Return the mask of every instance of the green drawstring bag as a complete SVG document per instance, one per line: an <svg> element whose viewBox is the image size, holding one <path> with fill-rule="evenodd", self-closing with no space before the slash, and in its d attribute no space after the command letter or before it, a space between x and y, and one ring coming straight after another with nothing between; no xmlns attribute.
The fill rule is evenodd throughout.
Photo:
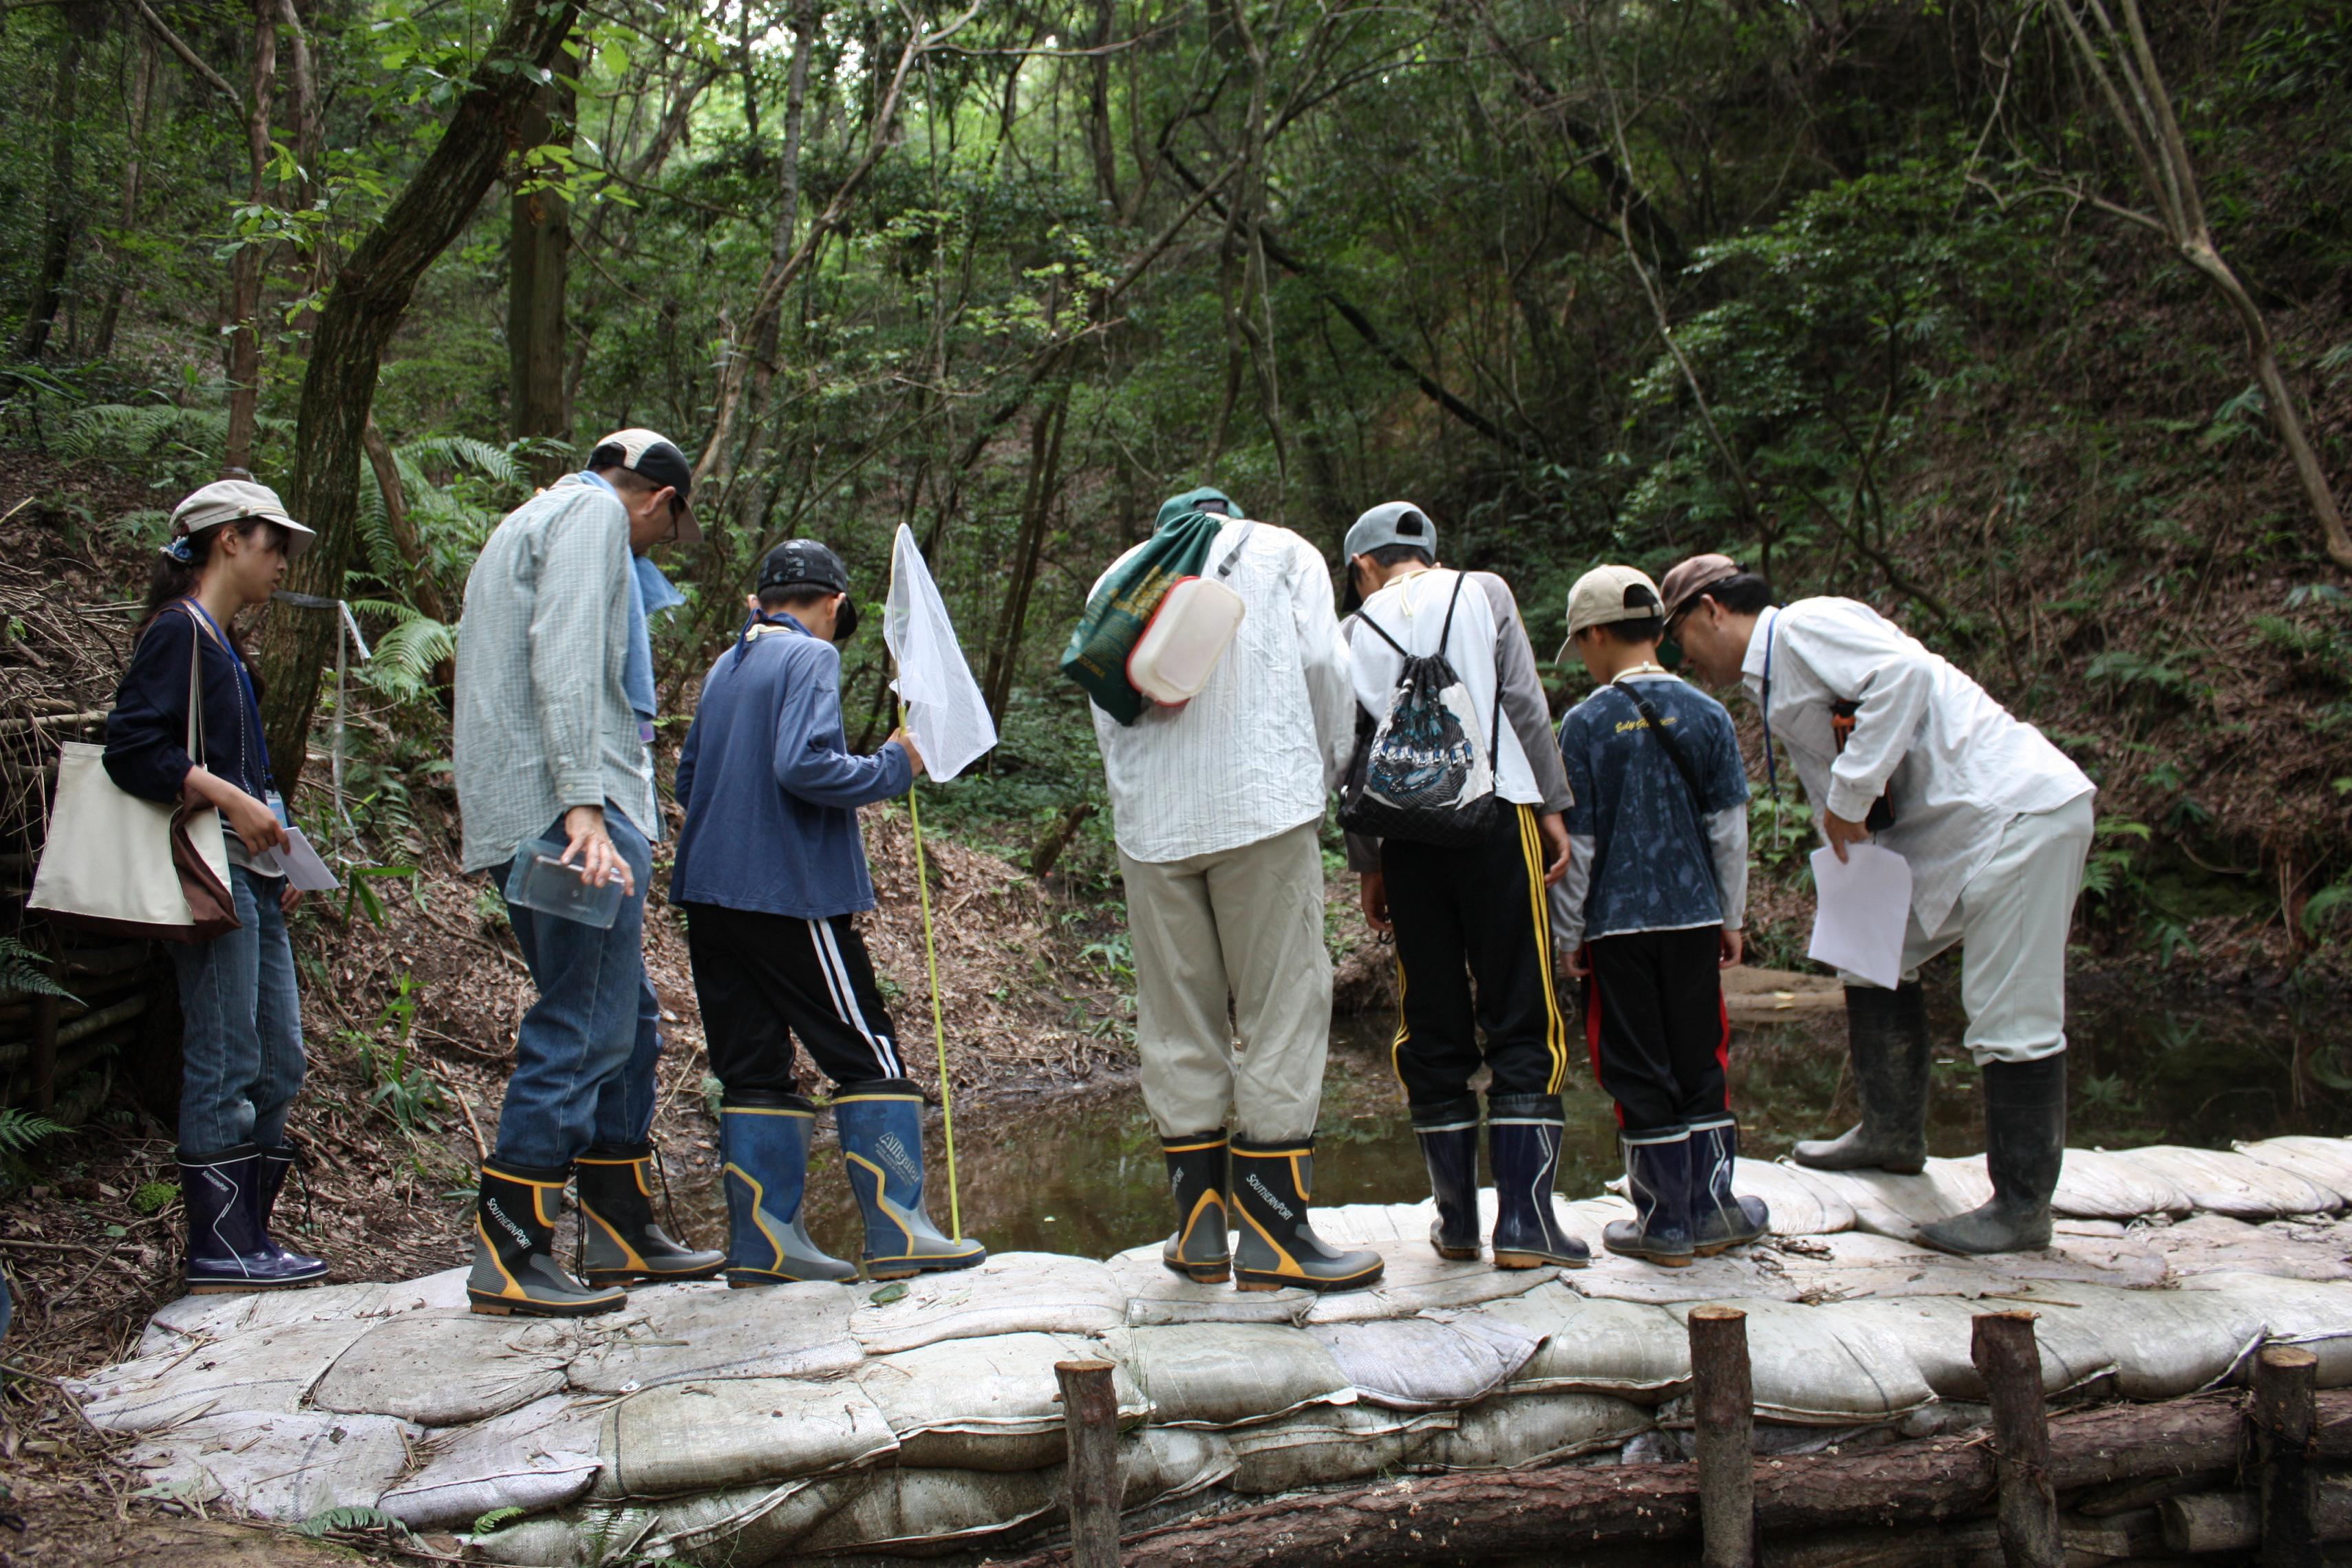
<svg viewBox="0 0 2352 1568"><path fill-rule="evenodd" d="M1152 536L1109 572L1089 598L1060 661L1060 670L1086 691L1093 702L1122 727L1132 725L1150 704L1129 681L1126 672L1129 656L1171 586L1181 578L1199 575L1216 538L1230 518L1193 509L1165 517Z"/></svg>

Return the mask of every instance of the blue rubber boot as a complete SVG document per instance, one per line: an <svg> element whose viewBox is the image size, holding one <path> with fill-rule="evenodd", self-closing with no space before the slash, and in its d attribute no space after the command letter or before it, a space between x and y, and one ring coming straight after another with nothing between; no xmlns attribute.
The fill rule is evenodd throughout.
<svg viewBox="0 0 2352 1568"><path fill-rule="evenodd" d="M972 1239L951 1239L940 1233L925 1210L920 1092L907 1080L885 1080L848 1088L834 1101L837 1131L852 1190L864 1216L866 1233L864 1260L869 1278L885 1280L972 1267L986 1260L986 1248Z"/></svg>
<svg viewBox="0 0 2352 1568"><path fill-rule="evenodd" d="M306 1270L315 1267L322 1277L328 1270L322 1260L288 1249L272 1235L271 1227L276 1203L299 1156L291 1145L261 1145L260 1176L256 1185L257 1224L264 1245L292 1264Z"/></svg>
<svg viewBox="0 0 2352 1568"><path fill-rule="evenodd" d="M1612 1252L1670 1267L1687 1267L1695 1255L1688 1215L1692 1181L1691 1135L1687 1127L1621 1134L1634 1219L1611 1221L1604 1228L1603 1245Z"/></svg>
<svg viewBox="0 0 2352 1568"><path fill-rule="evenodd" d="M189 1232L184 1277L191 1293L224 1293L299 1287L322 1282L328 1270L323 1261L284 1254L268 1244L258 1222L258 1197L264 1156L260 1147L249 1142L205 1157L181 1152L178 1160Z"/></svg>
<svg viewBox="0 0 2352 1568"><path fill-rule="evenodd" d="M730 1287L741 1288L795 1281L856 1280L856 1267L824 1252L810 1237L801 1218L815 1111L812 1103L799 1095L744 1095L721 1103L721 1132L730 1230L726 1273Z"/></svg>
<svg viewBox="0 0 2352 1568"><path fill-rule="evenodd" d="M1497 1197L1497 1214L1493 1239L1494 1261L1499 1269L1526 1269L1545 1266L1581 1267L1591 1261L1588 1244L1559 1226L1553 1198L1566 1119L1559 1097L1549 1094L1489 1095L1486 1103L1489 1147Z"/></svg>
<svg viewBox="0 0 2352 1568"><path fill-rule="evenodd" d="M1481 1255L1477 1170L1479 1124L1478 1102L1471 1095L1412 1109L1412 1124L1429 1175L1436 1211L1430 1228L1430 1243L1442 1259L1475 1261Z"/></svg>
<svg viewBox="0 0 2352 1568"><path fill-rule="evenodd" d="M1735 1194L1734 1186L1738 1143L1736 1120L1727 1115L1691 1124L1691 1227L1695 1255L1705 1258L1755 1240L1769 1231L1769 1210L1763 1199Z"/></svg>

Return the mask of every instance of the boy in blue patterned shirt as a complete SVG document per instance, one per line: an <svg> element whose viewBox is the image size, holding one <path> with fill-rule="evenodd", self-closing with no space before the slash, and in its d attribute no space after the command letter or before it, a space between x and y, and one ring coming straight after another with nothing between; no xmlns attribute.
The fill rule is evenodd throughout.
<svg viewBox="0 0 2352 1568"><path fill-rule="evenodd" d="M1724 707L1658 664L1664 605L1653 580L1633 567L1603 566L1583 575L1569 597L1569 643L1597 685L1561 722L1558 737L1575 801L1565 820L1573 848L1569 875L1553 890L1553 925L1583 986L1587 1040L1598 1081L1615 1101L1635 1218L1610 1223L1603 1239L1610 1250L1673 1267L1753 1240L1768 1224L1764 1203L1732 1192L1738 1134L1728 1106L1726 1068L1729 1033L1717 970L1740 961L1747 874L1747 780L1735 729Z"/></svg>

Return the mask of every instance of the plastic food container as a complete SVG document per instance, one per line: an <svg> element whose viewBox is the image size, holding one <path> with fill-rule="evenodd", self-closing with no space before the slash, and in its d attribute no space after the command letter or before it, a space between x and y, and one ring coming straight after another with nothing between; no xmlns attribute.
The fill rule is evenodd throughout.
<svg viewBox="0 0 2352 1568"><path fill-rule="evenodd" d="M1245 607L1241 596L1220 582L1198 577L1183 577L1170 587L1129 657L1126 676L1139 693L1160 706L1181 706L1204 688L1244 619Z"/></svg>
<svg viewBox="0 0 2352 1568"><path fill-rule="evenodd" d="M526 842L519 848L503 892L508 903L601 929L613 927L625 896L623 884L616 876L598 885L586 881L578 868L564 864L561 858L568 845L563 841L546 839Z"/></svg>

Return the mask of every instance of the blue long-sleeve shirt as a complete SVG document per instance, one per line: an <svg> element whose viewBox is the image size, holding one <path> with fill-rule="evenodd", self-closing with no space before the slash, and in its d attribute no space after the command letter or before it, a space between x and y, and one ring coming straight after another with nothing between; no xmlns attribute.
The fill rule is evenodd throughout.
<svg viewBox="0 0 2352 1568"><path fill-rule="evenodd" d="M902 746L891 741L869 758L847 750L839 697L840 659L834 645L812 635L789 615L779 615L715 661L677 768L675 796L686 813L670 891L670 899L813 920L871 909L875 900L855 812L860 805L906 793L912 782L912 765Z"/></svg>
<svg viewBox="0 0 2352 1568"><path fill-rule="evenodd" d="M108 726L104 764L112 782L130 794L157 803L175 803L181 799L184 778L197 760L186 751L191 649L200 650L203 763L216 775L260 800L268 789L266 753L257 719L246 698L234 656L211 635L195 628L191 612L175 604L157 615L142 631L118 690Z"/></svg>

